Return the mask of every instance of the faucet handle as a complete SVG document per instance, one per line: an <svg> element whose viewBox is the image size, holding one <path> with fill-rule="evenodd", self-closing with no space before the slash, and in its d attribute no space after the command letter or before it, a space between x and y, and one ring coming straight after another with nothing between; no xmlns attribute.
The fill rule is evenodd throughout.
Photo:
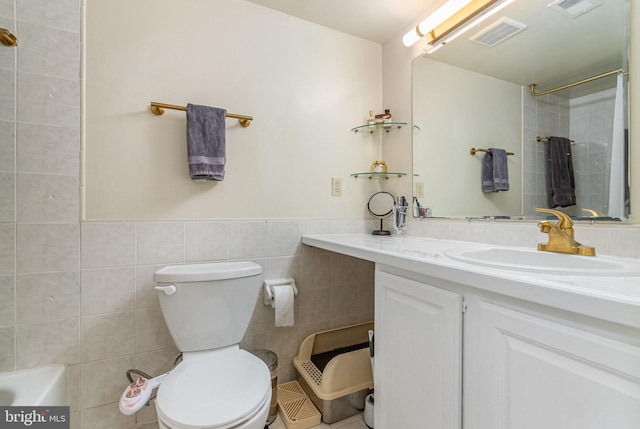
<svg viewBox="0 0 640 429"><path fill-rule="evenodd" d="M583 208L582 211L587 212L590 216L591 217L603 217L604 215L603 213L597 210L588 208Z"/></svg>
<svg viewBox="0 0 640 429"><path fill-rule="evenodd" d="M560 229L571 229L573 226L573 222L569 216L562 212L557 210L552 209L540 208L536 208L535 211L539 212L543 212L550 213L556 216L559 221L557 225Z"/></svg>

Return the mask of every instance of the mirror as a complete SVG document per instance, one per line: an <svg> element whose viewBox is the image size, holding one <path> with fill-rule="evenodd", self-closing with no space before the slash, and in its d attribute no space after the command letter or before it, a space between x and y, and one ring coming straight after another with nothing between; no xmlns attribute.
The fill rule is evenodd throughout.
<svg viewBox="0 0 640 429"><path fill-rule="evenodd" d="M367 204L367 209L372 216L380 220L380 229L372 231L372 235L390 235L390 231L383 229L383 220L392 214L395 200L392 194L388 192L381 191L373 194L370 198Z"/></svg>
<svg viewBox="0 0 640 429"><path fill-rule="evenodd" d="M561 210L579 220L596 217L608 220L610 178L612 173L626 177L628 163L624 157L620 167L611 168L611 152L617 79L615 74L540 96L531 95L529 85L535 83L536 94L618 69L628 70L629 0L588 0L595 8L573 18L547 5L561 2L530 0L517 0L496 14L436 51L416 58L413 63L413 122L414 126L413 149L414 190L421 206L429 209L434 217L506 218L533 219L540 217L534 207L547 207L547 136L565 137L572 140L571 149L575 183L576 204ZM501 148L513 153L507 160L510 190L506 192L482 193L481 175L484 152L469 153L472 148L479 149ZM491 47L468 40L504 17L525 24L525 29ZM627 135L626 93L629 76L623 76L623 135ZM627 214L629 202L627 192L625 201Z"/></svg>

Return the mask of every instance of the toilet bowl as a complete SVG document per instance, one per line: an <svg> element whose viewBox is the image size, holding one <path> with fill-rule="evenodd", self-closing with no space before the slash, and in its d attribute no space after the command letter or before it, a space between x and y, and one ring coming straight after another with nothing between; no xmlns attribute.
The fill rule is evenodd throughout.
<svg viewBox="0 0 640 429"><path fill-rule="evenodd" d="M269 369L261 359L239 348L239 344L248 326L262 281L260 266L249 262L225 263L189 265L165 267L154 274L162 312L174 342L183 355L182 361L164 378L157 392L156 407L159 429L263 429L267 420L271 397L271 377Z"/></svg>

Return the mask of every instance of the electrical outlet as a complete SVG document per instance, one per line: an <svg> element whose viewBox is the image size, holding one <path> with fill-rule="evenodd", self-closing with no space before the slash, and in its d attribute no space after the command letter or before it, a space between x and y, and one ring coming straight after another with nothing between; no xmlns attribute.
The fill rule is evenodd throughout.
<svg viewBox="0 0 640 429"><path fill-rule="evenodd" d="M342 196L342 188L343 184L342 182L342 178L336 177L332 177L332 186L331 195L339 197Z"/></svg>
<svg viewBox="0 0 640 429"><path fill-rule="evenodd" d="M424 198L424 183L422 182L416 182L415 185L415 194L416 198Z"/></svg>

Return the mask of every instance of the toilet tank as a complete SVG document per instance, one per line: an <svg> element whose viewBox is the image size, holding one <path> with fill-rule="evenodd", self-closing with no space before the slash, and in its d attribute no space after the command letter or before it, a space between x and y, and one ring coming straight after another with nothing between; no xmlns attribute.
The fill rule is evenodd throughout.
<svg viewBox="0 0 640 429"><path fill-rule="evenodd" d="M251 261L200 264L167 266L157 271L153 276L158 294L162 313L171 335L179 351L186 352L214 349L240 343L250 322L262 282L262 268Z"/></svg>

